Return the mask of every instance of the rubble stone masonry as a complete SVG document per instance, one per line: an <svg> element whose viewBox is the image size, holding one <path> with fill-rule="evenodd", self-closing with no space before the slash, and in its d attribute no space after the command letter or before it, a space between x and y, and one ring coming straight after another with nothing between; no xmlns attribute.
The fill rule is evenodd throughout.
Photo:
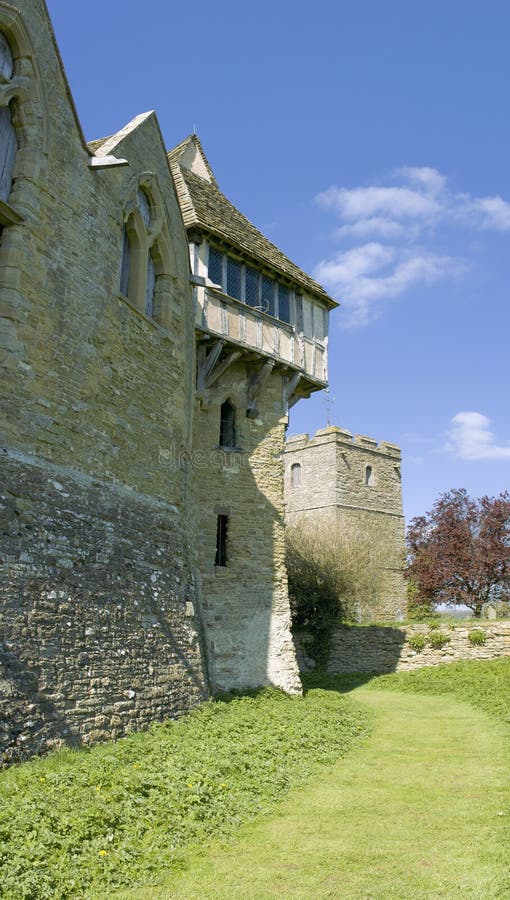
<svg viewBox="0 0 510 900"><path fill-rule="evenodd" d="M330 522L332 527L350 527L370 535L375 547L382 546L385 560L381 587L376 597L359 599L359 621L381 621L404 618L406 609L406 591L403 575L405 560L401 478L401 450L393 444L360 435L353 436L349 431L333 426L317 432L311 440L307 435L297 435L288 439L285 451L285 487L286 515L289 522L295 522L301 519L320 522ZM299 478L293 477L295 466L299 466Z"/></svg>
<svg viewBox="0 0 510 900"><path fill-rule="evenodd" d="M43 3L19 0L20 12L0 1L0 28L11 45L16 68L27 80L25 99L16 100L19 145L9 203L24 219L3 229L0 238L0 360L2 387L0 403L0 560L2 584L0 615L0 747L8 761L63 742L74 744L114 736L189 708L207 694L200 641L201 631L194 564L190 465L194 338L187 241L155 115L142 117L126 130L114 153L131 165L93 170L72 106ZM172 239L160 285L161 310L153 320L119 294L123 221L147 172Z"/></svg>

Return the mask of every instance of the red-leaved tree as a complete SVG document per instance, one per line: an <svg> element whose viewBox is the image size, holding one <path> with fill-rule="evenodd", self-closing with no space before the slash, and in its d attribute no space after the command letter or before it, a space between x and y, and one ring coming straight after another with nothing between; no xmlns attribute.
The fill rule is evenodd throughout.
<svg viewBox="0 0 510 900"><path fill-rule="evenodd" d="M506 491L493 498L471 499L463 488L441 494L430 512L412 520L408 529L407 538L410 559L406 575L412 582L416 592L414 602L431 607L435 604L465 605L471 609L476 617L480 617L483 605L490 600L508 599L510 592L510 494Z"/></svg>

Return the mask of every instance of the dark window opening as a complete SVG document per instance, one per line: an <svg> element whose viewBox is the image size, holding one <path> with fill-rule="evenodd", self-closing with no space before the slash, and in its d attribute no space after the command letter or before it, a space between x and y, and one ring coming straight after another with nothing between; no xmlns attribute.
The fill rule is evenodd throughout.
<svg viewBox="0 0 510 900"><path fill-rule="evenodd" d="M371 466L367 466L365 472L365 484L369 486L373 486L373 471Z"/></svg>
<svg viewBox="0 0 510 900"><path fill-rule="evenodd" d="M227 550L228 528L228 515L218 515L217 520L216 549L215 566L219 566L226 567L227 563Z"/></svg>
<svg viewBox="0 0 510 900"><path fill-rule="evenodd" d="M220 439L219 443L221 447L235 448L236 444L235 407L228 399L221 405L220 426Z"/></svg>
<svg viewBox="0 0 510 900"><path fill-rule="evenodd" d="M248 305L255 307L259 305L259 275L257 271L247 266L245 272L245 300Z"/></svg>
<svg viewBox="0 0 510 900"><path fill-rule="evenodd" d="M208 277L214 284L221 285L223 284L223 276L222 272L223 262L223 256L221 252L212 247L209 247Z"/></svg>
<svg viewBox="0 0 510 900"><path fill-rule="evenodd" d="M278 295L279 305L278 318L286 323L290 323L290 301L288 289L282 285L278 285Z"/></svg>
<svg viewBox="0 0 510 900"><path fill-rule="evenodd" d="M291 487L298 487L301 483L301 464L293 464L291 467Z"/></svg>
<svg viewBox="0 0 510 900"><path fill-rule="evenodd" d="M262 277L261 300L262 309L274 317L274 281L268 277L264 276Z"/></svg>
<svg viewBox="0 0 510 900"><path fill-rule="evenodd" d="M241 264L235 260L227 256L227 287L226 292L229 296L241 300Z"/></svg>

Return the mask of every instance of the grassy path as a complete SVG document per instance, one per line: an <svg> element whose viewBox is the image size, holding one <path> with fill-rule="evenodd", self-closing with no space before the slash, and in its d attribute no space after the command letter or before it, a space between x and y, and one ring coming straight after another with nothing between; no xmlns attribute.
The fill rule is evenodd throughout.
<svg viewBox="0 0 510 900"><path fill-rule="evenodd" d="M290 796L277 815L243 829L234 847L213 849L202 858L197 857L186 872L174 878L168 888L154 888L123 895L138 898L198 898L338 898L372 900L424 898L509 898L510 883L502 884L509 867L509 840L508 729L482 712L450 698L358 689L354 692L355 699L371 707L376 717L374 732L363 748L356 750L321 777Z"/></svg>

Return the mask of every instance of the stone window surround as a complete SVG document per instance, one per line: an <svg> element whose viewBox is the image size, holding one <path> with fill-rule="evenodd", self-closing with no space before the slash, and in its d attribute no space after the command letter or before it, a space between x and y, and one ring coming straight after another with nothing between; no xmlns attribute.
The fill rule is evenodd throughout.
<svg viewBox="0 0 510 900"><path fill-rule="evenodd" d="M130 243L130 264L128 296L123 295L119 290L119 298L150 323L161 326L165 331L170 325L170 314L171 296L176 276L172 270L174 258L164 203L156 176L153 172L145 172L130 181L127 193L128 198L124 203L121 222L119 262L122 266L123 234L126 229ZM153 262L156 276L153 313L150 317L145 311L146 303L147 269L150 254ZM149 200L151 216L149 224L145 223L140 209L138 195L139 190L143 192Z"/></svg>
<svg viewBox="0 0 510 900"><path fill-rule="evenodd" d="M49 120L44 93L44 83L40 75L29 37L18 9L10 4L0 0L0 29L9 45L15 63L11 79L0 79L0 106L12 105L12 122L15 129L18 146L13 172L13 180L8 201L0 201L0 228L22 224L25 220L25 188L28 181L41 183L49 144ZM36 217L37 211L33 209L33 195L29 189L27 203L32 218Z"/></svg>
<svg viewBox="0 0 510 900"><path fill-rule="evenodd" d="M228 545L229 515L225 513L219 513L217 516L216 541L215 568L226 568L228 561L228 555L227 551Z"/></svg>
<svg viewBox="0 0 510 900"><path fill-rule="evenodd" d="M220 406L220 431L219 448L223 450L236 450L237 449L237 413L236 406L230 397L227 397Z"/></svg>

